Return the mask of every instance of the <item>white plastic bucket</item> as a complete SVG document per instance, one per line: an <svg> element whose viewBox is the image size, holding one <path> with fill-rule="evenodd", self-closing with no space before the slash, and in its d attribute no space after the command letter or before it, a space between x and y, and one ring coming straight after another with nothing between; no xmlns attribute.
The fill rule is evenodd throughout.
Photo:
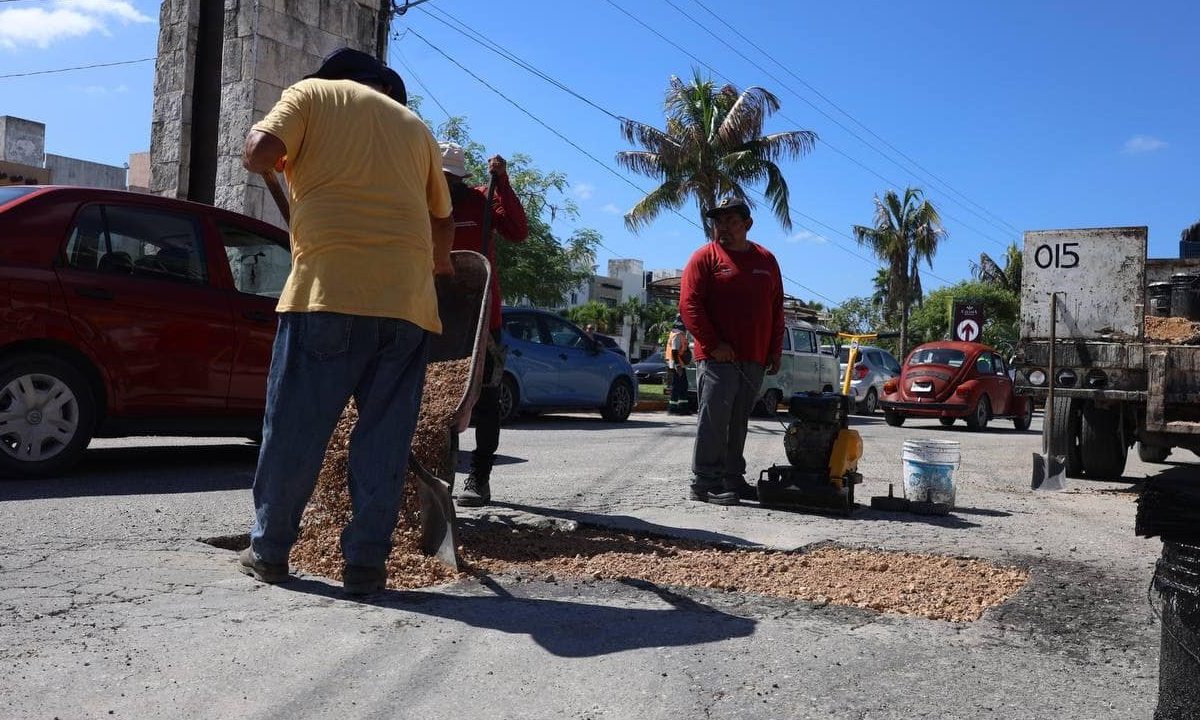
<svg viewBox="0 0 1200 720"><path fill-rule="evenodd" d="M954 507L955 491L954 475L960 461L959 441L937 440L906 440L903 446L902 457L904 484L904 495L909 501L942 503Z"/></svg>

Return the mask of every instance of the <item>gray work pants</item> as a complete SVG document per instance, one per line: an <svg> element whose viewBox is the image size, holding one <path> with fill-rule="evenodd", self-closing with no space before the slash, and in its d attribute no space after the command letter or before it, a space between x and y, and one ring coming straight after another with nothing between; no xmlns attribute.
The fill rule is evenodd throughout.
<svg viewBox="0 0 1200 720"><path fill-rule="evenodd" d="M705 360L698 363L697 380L699 398L697 432L693 456L693 485L711 488L719 486L734 489L743 482L746 468L744 449L749 417L763 380L764 366L750 362L722 363Z"/></svg>

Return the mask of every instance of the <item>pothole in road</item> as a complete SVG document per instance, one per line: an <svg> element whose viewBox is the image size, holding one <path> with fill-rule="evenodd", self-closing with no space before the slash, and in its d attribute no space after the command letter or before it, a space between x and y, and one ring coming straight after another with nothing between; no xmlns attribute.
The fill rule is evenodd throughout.
<svg viewBox="0 0 1200 720"><path fill-rule="evenodd" d="M569 531L482 523L460 528L458 535L461 572L454 572L436 560L402 549L408 543L398 543L388 562L389 588L415 589L457 581L480 575L518 574L549 581L638 579L666 586L698 588L848 606L882 612L958 622L977 621L987 609L1011 599L1028 581L1028 572L975 559L828 546L796 551L759 550L590 527ZM298 545L291 558L293 566L318 575L339 579L343 565L335 534L331 543ZM239 549L248 543L246 536L205 540L215 546Z"/></svg>

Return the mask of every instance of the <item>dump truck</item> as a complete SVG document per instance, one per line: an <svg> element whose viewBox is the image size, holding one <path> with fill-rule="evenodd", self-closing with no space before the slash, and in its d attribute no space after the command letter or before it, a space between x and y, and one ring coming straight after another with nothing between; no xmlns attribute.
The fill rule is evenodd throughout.
<svg viewBox="0 0 1200 720"><path fill-rule="evenodd" d="M1043 432L1049 454L1064 457L1068 478L1115 479L1122 476L1129 451L1136 443L1141 460L1162 463L1174 447L1200 452L1200 340L1185 333L1167 340L1146 331L1169 318L1160 292L1151 300L1147 288L1161 292L1164 282L1179 285L1191 274L1200 274L1200 259L1147 259L1147 227L1122 227L1025 232L1019 338L1014 361L1017 393L1045 400L1053 383L1052 403ZM1185 307L1192 290L1181 285Z"/></svg>

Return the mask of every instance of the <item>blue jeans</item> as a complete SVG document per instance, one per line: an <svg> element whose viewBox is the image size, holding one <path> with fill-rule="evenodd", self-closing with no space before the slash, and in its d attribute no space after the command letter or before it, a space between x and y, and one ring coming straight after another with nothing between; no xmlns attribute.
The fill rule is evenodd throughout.
<svg viewBox="0 0 1200 720"><path fill-rule="evenodd" d="M697 430L693 459L693 485L705 489L725 488L735 489L744 482L745 465L744 450L749 417L760 388L764 373L763 365L750 362L735 362L725 363L703 360L698 364L697 379L699 400Z"/></svg>
<svg viewBox="0 0 1200 720"><path fill-rule="evenodd" d="M268 381L262 443L253 485L256 520L250 536L253 549L266 563L287 563L290 550L298 536L302 514L312 494L333 429L351 395L356 399L359 418L349 441L348 481L353 513L341 536L342 553L348 565L381 566L390 552L392 534L398 519L409 452L423 390L427 348L426 331L404 320L323 312L280 313Z"/></svg>

